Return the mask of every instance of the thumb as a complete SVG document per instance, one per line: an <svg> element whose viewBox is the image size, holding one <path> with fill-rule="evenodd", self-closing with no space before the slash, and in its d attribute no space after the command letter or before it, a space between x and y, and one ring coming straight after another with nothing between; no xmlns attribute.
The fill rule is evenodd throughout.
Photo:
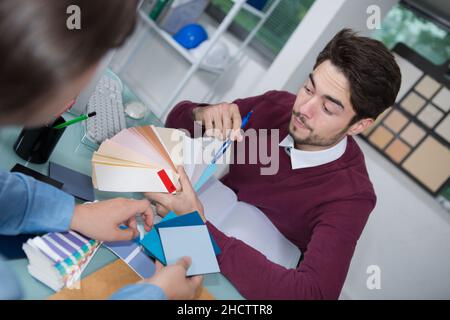
<svg viewBox="0 0 450 320"><path fill-rule="evenodd" d="M198 276L194 276L190 278L191 284L193 288L197 288L197 289L201 286L203 281L203 277L200 275L196 275Z"/></svg>
<svg viewBox="0 0 450 320"><path fill-rule="evenodd" d="M203 281L203 277L199 275L197 276L195 276L190 279L190 284L195 292L194 295L194 299L198 299L200 296L202 292L203 287L202 286Z"/></svg>
<svg viewBox="0 0 450 320"><path fill-rule="evenodd" d="M178 166L178 172L180 176L180 181L182 188L182 189L185 193L187 191L195 193L192 187L192 185L187 175L183 166Z"/></svg>
<svg viewBox="0 0 450 320"><path fill-rule="evenodd" d="M126 241L131 240L137 237L138 233L137 229L130 228L124 229L117 228L117 229L114 234L114 241Z"/></svg>
<svg viewBox="0 0 450 320"><path fill-rule="evenodd" d="M184 256L176 262L176 265L182 266L185 270L186 272L190 266L192 261L190 257Z"/></svg>
<svg viewBox="0 0 450 320"><path fill-rule="evenodd" d="M122 210L117 210L117 212L120 212L122 221L121 222L125 221L134 216L137 214L139 214L151 212L150 202L146 199L139 200L131 199L126 199L121 206Z"/></svg>
<svg viewBox="0 0 450 320"><path fill-rule="evenodd" d="M164 266L159 260L155 260L155 269L156 269L155 273L161 271L164 267Z"/></svg>

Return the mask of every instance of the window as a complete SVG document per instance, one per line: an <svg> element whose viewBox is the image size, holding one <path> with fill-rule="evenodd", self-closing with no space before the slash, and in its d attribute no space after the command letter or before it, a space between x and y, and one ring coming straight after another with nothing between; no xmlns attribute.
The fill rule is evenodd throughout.
<svg viewBox="0 0 450 320"><path fill-rule="evenodd" d="M250 45L266 58L272 62L275 58L308 11L314 2L314 0L281 0L277 7L255 36ZM257 24L260 19L248 11L242 9L228 30L243 41L246 37ZM225 15L229 12L234 3L232 0L212 0L206 11L211 16L217 21L221 21ZM264 7L265 11L273 2L273 0L268 0Z"/></svg>
<svg viewBox="0 0 450 320"><path fill-rule="evenodd" d="M382 23L382 29L375 31L373 37L381 41L392 50L396 43L401 42L405 44L409 47L435 64L440 65L450 59L450 39L449 32L428 19L427 19L403 5L399 4L392 8Z"/></svg>

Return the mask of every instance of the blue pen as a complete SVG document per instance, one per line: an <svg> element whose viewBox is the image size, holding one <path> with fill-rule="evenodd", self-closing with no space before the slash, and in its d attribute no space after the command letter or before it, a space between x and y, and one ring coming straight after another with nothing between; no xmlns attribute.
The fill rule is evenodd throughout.
<svg viewBox="0 0 450 320"><path fill-rule="evenodd" d="M221 147L218 151L214 157L212 161L213 164L224 154L229 146L232 142L230 138L228 138ZM244 118L242 121L241 128L242 129L244 128L249 120L249 119L253 113L252 109Z"/></svg>
<svg viewBox="0 0 450 320"><path fill-rule="evenodd" d="M203 185L208 181L210 177L214 175L217 170L218 166L217 166L216 162L220 156L224 153L231 143L232 142L230 138L229 137L225 143L224 143L216 154L211 162L205 169L200 177L197 181L194 186L194 189L197 193ZM250 116L252 115L253 111L250 111L245 117L243 120L241 125L241 129L243 129L249 120Z"/></svg>

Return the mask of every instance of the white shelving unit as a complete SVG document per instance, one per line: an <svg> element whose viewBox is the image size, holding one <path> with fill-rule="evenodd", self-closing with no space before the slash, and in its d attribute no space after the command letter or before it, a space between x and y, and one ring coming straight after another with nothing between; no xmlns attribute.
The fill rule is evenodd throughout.
<svg viewBox="0 0 450 320"><path fill-rule="evenodd" d="M209 91L213 90L222 77L242 56L244 50L273 11L277 6L281 0L274 0L267 9L266 11L260 11L246 3L247 0L232 0L234 3L230 11L209 38L209 43L200 57L196 58L186 49L176 42L170 34L160 28L148 15L140 9L141 5L139 5L138 16L143 23L148 26L171 47L185 60L191 65L181 80L176 85L170 97L162 104L157 102L145 93L145 88L141 88L138 83L130 83L134 90L140 97L144 101L153 107L154 110L160 110L159 114L162 121L164 121L170 109L177 101L180 94L190 80L198 70L204 70L217 75L216 79L213 83ZM249 12L260 19L255 27L241 44L238 49L229 59L224 68L215 68L207 67L201 63L227 30L241 9ZM127 51L126 56L121 60L125 61L120 65L121 72L131 62L130 59L138 48L141 41L145 41L145 32L137 37L138 40L134 42L134 47Z"/></svg>
<svg viewBox="0 0 450 320"><path fill-rule="evenodd" d="M183 47L176 41L173 38L170 34L158 27L156 23L151 19L149 19L145 12L139 11L139 15L143 22L148 25L163 39L191 64L195 64L197 61L195 57L188 50ZM225 69L215 68L211 68L203 66L199 66L204 70L215 73L220 73Z"/></svg>

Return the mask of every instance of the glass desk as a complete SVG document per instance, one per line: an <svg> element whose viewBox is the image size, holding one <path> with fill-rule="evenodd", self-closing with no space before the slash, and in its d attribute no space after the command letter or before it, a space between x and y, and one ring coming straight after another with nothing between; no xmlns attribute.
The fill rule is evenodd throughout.
<svg viewBox="0 0 450 320"><path fill-rule="evenodd" d="M73 169L84 174L91 175L91 159L93 150L80 142L84 135L84 129L82 123L78 123L71 126L67 127L61 139L58 143L49 160ZM15 154L13 150L13 145L22 129L14 127L8 127L6 128L0 128L0 169L8 171L17 163L21 164L47 175L48 173L48 162L44 164L36 164L28 163ZM35 279L28 273L27 268L28 260L25 258L6 261L9 267L14 271L22 286L25 299L44 299L53 294L52 290ZM226 278L221 274L210 274L204 276L204 285L213 296L217 299L243 299L242 297ZM82 278L92 273L117 259L117 257L106 248L101 247L96 254L84 272ZM143 196L137 193L121 193L103 192L95 190L96 199L101 200L119 197L125 197L139 199ZM151 112L144 120L145 123L140 123L136 122L130 125L138 125L148 124L161 125L158 119ZM63 116L68 120L72 117L69 113ZM127 126L130 124L127 118Z"/></svg>

